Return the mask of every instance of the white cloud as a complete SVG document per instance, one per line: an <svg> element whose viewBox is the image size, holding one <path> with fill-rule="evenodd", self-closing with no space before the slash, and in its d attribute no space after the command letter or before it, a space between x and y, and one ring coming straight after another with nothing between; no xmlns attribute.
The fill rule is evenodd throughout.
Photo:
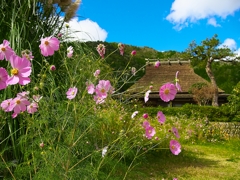
<svg viewBox="0 0 240 180"><path fill-rule="evenodd" d="M215 18L212 18L208 19L207 25L208 24L213 25L215 27L220 27L219 23L218 25L216 19Z"/></svg>
<svg viewBox="0 0 240 180"><path fill-rule="evenodd" d="M185 27L190 23L194 23L202 19L210 19L209 21L213 23L212 25L214 25L214 21L210 18L217 17L225 18L229 15L233 15L236 10L240 9L240 0L175 0L172 5L170 14L166 17L167 20L174 24L176 29L180 30ZM217 25L217 21L215 24Z"/></svg>
<svg viewBox="0 0 240 180"><path fill-rule="evenodd" d="M221 48L228 47L230 49L234 51L237 49L237 44L234 39L229 38L225 39L225 41L218 47Z"/></svg>
<svg viewBox="0 0 240 180"><path fill-rule="evenodd" d="M232 50L234 54L238 57L240 57L240 48L237 49L237 44L235 40L230 38L229 38L225 39L225 40L221 45L220 44L218 48L223 48L227 47ZM226 59L230 60L234 59L234 57L229 57Z"/></svg>
<svg viewBox="0 0 240 180"><path fill-rule="evenodd" d="M87 41L105 41L107 37L107 33L106 30L102 29L97 23L92 21L89 19L78 21L78 19L76 18L74 18L66 24L70 25L69 26L68 31L71 33L67 36L70 37L70 40L74 40ZM65 34L66 32L66 27L63 33Z"/></svg>

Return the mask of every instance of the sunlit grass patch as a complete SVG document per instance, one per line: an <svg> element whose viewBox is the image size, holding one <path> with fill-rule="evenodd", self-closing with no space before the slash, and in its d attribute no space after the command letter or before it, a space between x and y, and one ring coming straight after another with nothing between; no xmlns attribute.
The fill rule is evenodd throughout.
<svg viewBox="0 0 240 180"><path fill-rule="evenodd" d="M158 152L148 153L145 158L141 165L135 168L130 174L128 178L131 179L172 179L175 177L179 179L203 180L208 179L218 180L221 179L237 179L240 175L240 163L239 140L233 140L228 142L214 143L197 143L193 145L188 144L184 144L183 147L182 153L177 156L173 156L168 150L161 150ZM136 172L140 172L139 174Z"/></svg>

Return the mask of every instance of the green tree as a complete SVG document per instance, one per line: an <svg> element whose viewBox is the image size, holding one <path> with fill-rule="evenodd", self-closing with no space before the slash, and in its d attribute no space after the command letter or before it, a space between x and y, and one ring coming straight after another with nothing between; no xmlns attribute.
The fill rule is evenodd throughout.
<svg viewBox="0 0 240 180"><path fill-rule="evenodd" d="M208 76L212 85L214 93L213 92L212 105L214 106L218 106L218 87L212 68L212 63L215 61L232 62L236 60L237 58L234 54L229 48L225 47L219 48L220 42L217 35L214 35L212 38L208 39L202 41L200 45L197 45L195 41L191 42L188 49L186 50L190 57L193 59L201 61L206 64L205 65L205 69Z"/></svg>
<svg viewBox="0 0 240 180"><path fill-rule="evenodd" d="M229 101L228 105L230 108L231 115L232 114L234 114L235 118L238 119L240 118L240 81L234 88L231 95L228 97L228 101Z"/></svg>

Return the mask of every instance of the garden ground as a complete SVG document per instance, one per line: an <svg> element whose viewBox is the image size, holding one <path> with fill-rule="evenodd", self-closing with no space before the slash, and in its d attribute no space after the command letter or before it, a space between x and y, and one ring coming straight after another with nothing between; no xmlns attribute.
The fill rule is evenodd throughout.
<svg viewBox="0 0 240 180"><path fill-rule="evenodd" d="M134 179L143 180L147 179L156 180L171 180L176 177L179 180L183 179L192 180L225 180L240 179L240 140L232 140L226 142L208 143L204 143L188 144L182 145L182 152L177 156L172 155L168 150L161 150L156 153L149 153L144 161L140 165L136 166L133 170L129 175L127 179Z"/></svg>

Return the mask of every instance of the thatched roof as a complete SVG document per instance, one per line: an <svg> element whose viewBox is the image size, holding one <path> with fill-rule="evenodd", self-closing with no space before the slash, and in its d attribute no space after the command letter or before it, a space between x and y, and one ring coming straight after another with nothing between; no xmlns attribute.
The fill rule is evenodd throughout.
<svg viewBox="0 0 240 180"><path fill-rule="evenodd" d="M153 86L152 93L156 93L158 92L160 87L165 83L170 82L174 82L175 76L177 71L179 71L178 77L180 86L181 86L182 92L183 93L188 93L189 90L192 85L196 83L205 83L209 84L209 82L201 77L199 75L195 74L193 69L190 65L190 61L165 61L160 63L162 64L157 68L154 67L153 63L148 63L150 64L146 66L146 72L144 76L140 79L132 86L128 89L128 92L132 93L136 93L145 92L148 90L150 85L152 85ZM223 92L223 90L219 89L219 92Z"/></svg>

